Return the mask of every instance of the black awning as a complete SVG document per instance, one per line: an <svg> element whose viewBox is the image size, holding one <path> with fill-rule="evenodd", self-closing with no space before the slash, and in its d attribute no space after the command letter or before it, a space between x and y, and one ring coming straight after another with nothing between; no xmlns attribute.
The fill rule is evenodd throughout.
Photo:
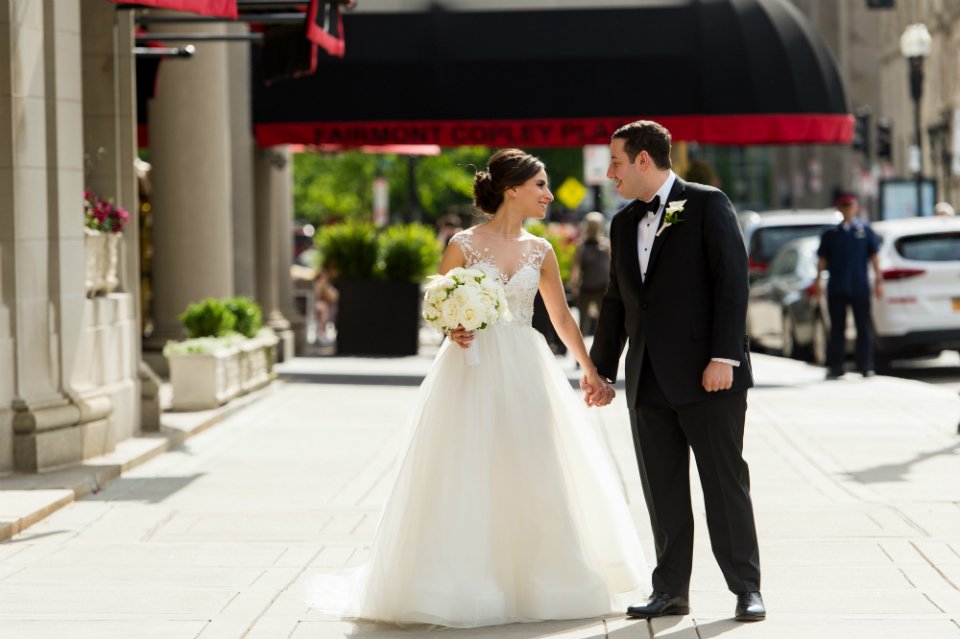
<svg viewBox="0 0 960 639"><path fill-rule="evenodd" d="M607 142L614 127L639 118L654 119L669 127L676 138L708 143L747 144L806 142L849 142L853 126L834 59L817 32L788 0L639 0L630 8L458 12L439 9L418 13L358 13L344 15L347 50L343 59L321 55L315 75L265 86L255 51L253 68L254 120L260 144L296 143L353 145L398 143L572 145Z"/></svg>

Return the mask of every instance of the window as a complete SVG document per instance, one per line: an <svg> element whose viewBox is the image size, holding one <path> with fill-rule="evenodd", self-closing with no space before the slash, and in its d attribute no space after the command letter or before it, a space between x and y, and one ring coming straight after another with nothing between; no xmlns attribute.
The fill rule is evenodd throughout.
<svg viewBox="0 0 960 639"><path fill-rule="evenodd" d="M794 274L798 261L798 255L797 251L791 249L778 256L771 265L770 272L772 276L785 276Z"/></svg>
<svg viewBox="0 0 960 639"><path fill-rule="evenodd" d="M758 228L754 232L751 238L749 255L754 261L767 262L788 242L802 238L820 235L834 224L818 224L816 225L790 226L774 226Z"/></svg>
<svg viewBox="0 0 960 639"><path fill-rule="evenodd" d="M929 234L908 236L898 239L894 245L898 253L906 259L910 260L934 262L949 261L960 261L960 232L944 232Z"/></svg>

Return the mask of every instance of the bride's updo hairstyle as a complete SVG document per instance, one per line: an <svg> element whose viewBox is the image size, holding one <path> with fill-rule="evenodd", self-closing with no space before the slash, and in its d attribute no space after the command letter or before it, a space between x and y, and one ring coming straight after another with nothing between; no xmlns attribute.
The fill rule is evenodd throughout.
<svg viewBox="0 0 960 639"><path fill-rule="evenodd" d="M494 215L504 200L504 194L508 189L522 185L545 168L543 163L537 158L515 148L499 149L489 160L486 171L477 171L474 183L474 203L477 209L489 215Z"/></svg>

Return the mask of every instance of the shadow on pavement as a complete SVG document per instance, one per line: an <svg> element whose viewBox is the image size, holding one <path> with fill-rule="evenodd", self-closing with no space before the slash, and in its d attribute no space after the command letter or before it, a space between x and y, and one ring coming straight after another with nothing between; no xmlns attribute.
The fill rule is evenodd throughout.
<svg viewBox="0 0 960 639"><path fill-rule="evenodd" d="M562 634L575 633L578 639L600 639L604 637L604 626L599 619L569 621L550 621L531 623L515 623L502 626L465 629L454 629L422 624L406 625L402 628L396 625L358 621L353 623L353 628L347 635L348 639L395 639L428 633L465 639L469 638L526 639L544 638ZM596 627L596 635L590 635L582 631L592 626Z"/></svg>
<svg viewBox="0 0 960 639"><path fill-rule="evenodd" d="M936 451L918 454L911 459L899 464L887 464L852 472L844 474L865 483L871 483L905 481L905 475L913 465L942 455L953 455L960 451L960 443Z"/></svg>
<svg viewBox="0 0 960 639"><path fill-rule="evenodd" d="M175 493L185 488L205 473L188 476L129 478L121 477L110 482L103 490L85 497L85 500L106 502L119 501L137 501L155 504L160 503Z"/></svg>
<svg viewBox="0 0 960 639"><path fill-rule="evenodd" d="M699 639L707 639L721 636L725 634L734 632L748 626L764 622L740 622L733 619L725 619L704 623L697 623L697 635Z"/></svg>

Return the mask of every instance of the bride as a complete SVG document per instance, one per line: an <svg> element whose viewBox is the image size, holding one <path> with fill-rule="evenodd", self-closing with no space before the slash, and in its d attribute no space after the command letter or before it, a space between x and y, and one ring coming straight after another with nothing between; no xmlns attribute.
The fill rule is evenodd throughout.
<svg viewBox="0 0 960 639"><path fill-rule="evenodd" d="M549 243L522 230L524 218L543 218L552 196L542 162L518 149L502 149L489 158L488 172L477 172L473 194L477 208L491 216L487 222L455 235L442 258L441 274L459 266L480 269L502 281L513 318L473 334L459 329L441 348L420 390L400 459L399 469L366 564L334 575L317 575L308 582L307 604L321 611L351 618L465 628L509 623L594 617L623 611L619 596L650 585L635 527L614 472L589 422L587 410L574 393L541 334L531 327L534 297L539 289L558 334L576 357L593 389L603 388L564 296L558 263ZM481 365L467 368L457 346L466 348L476 339ZM588 406L600 400L599 392L586 388Z"/></svg>

